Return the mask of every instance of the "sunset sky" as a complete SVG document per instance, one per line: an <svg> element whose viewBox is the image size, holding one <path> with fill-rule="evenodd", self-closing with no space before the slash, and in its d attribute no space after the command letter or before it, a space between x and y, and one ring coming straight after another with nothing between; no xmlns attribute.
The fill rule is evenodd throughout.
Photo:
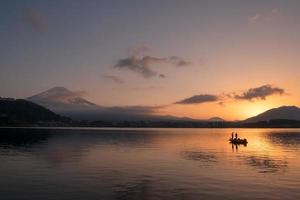
<svg viewBox="0 0 300 200"><path fill-rule="evenodd" d="M300 73L300 1L296 0L264 0L241 1L159 0L90 1L80 0L59 1L1 0L0 5L0 96L4 97L25 98L56 86L62 86L74 91L83 91L83 97L97 104L107 106L117 106L134 105L159 107L157 113L178 116L184 116L203 119L218 116L228 120L244 119L260 113L271 108L287 105L300 106L300 91L299 87Z"/></svg>

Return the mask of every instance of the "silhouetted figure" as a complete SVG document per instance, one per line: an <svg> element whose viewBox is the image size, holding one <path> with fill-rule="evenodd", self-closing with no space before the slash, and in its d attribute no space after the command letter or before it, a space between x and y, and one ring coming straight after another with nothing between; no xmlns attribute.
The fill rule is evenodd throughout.
<svg viewBox="0 0 300 200"><path fill-rule="evenodd" d="M237 139L238 138L238 134L236 132L235 134L235 138Z"/></svg>
<svg viewBox="0 0 300 200"><path fill-rule="evenodd" d="M232 138L231 136L232 140L234 137L234 133L232 131Z"/></svg>

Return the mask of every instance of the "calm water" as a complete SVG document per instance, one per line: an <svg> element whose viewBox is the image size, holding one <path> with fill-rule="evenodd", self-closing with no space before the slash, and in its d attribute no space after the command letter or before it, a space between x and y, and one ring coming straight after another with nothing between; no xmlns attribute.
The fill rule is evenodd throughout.
<svg viewBox="0 0 300 200"><path fill-rule="evenodd" d="M108 200L112 199L121 200L131 199L142 200L162 199L166 200L187 199L300 199L300 129L243 129L237 130L241 137L246 137L250 143L246 146L232 146L228 142L232 129L105 129L68 130L64 129L0 129L0 200L16 199L41 200L52 199L69 200L86 199Z"/></svg>

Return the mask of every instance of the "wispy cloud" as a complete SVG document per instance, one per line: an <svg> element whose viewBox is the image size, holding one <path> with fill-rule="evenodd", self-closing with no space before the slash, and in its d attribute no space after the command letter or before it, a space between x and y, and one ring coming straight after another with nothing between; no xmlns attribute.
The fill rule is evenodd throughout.
<svg viewBox="0 0 300 200"><path fill-rule="evenodd" d="M47 32L48 28L48 27L45 21L43 16L38 10L31 8L24 10L24 16L25 20L29 23L34 30L40 33L43 33Z"/></svg>
<svg viewBox="0 0 300 200"><path fill-rule="evenodd" d="M159 74L159 78L166 78L166 75L162 74Z"/></svg>
<svg viewBox="0 0 300 200"><path fill-rule="evenodd" d="M254 99L266 100L266 97L273 95L281 95L285 94L285 90L281 88L277 87L273 87L272 85L264 85L259 87L253 88L251 88L239 95L234 95L234 99L239 100L247 100L251 101Z"/></svg>
<svg viewBox="0 0 300 200"><path fill-rule="evenodd" d="M140 55L148 52L152 49L148 44L142 43L138 43L140 44L137 44L129 48L128 47L128 51L129 55L140 56Z"/></svg>
<svg viewBox="0 0 300 200"><path fill-rule="evenodd" d="M249 17L248 20L248 24L255 24L259 22L260 21L271 21L279 14L279 10L277 8L273 8L272 10L266 13L262 14L263 13L258 13L254 15Z"/></svg>
<svg viewBox="0 0 300 200"><path fill-rule="evenodd" d="M161 73L158 73L160 72L155 70L152 68L158 65L169 65L175 67L185 67L191 64L191 62L179 56L157 57L148 55L147 53L150 49L149 45L143 44L139 44L129 49L129 56L118 60L116 64L112 67L120 69L126 69L136 73L140 75L145 78L155 77L164 78L166 77L166 75Z"/></svg>
<svg viewBox="0 0 300 200"><path fill-rule="evenodd" d="M145 87L133 87L132 90L140 91L151 90L159 90L165 88L161 86L147 86Z"/></svg>
<svg viewBox="0 0 300 200"><path fill-rule="evenodd" d="M261 15L259 14L255 14L257 15L252 16L248 19L248 23L250 24L254 24L259 20L261 19Z"/></svg>
<svg viewBox="0 0 300 200"><path fill-rule="evenodd" d="M130 57L118 60L117 64L113 67L117 68L122 69L122 68L130 70L139 74L146 78L152 77L157 75L157 72L153 71L148 65L149 65L149 63L143 59L145 58L140 59L134 56L132 56Z"/></svg>
<svg viewBox="0 0 300 200"><path fill-rule="evenodd" d="M113 66L116 68L130 70L139 74L145 78L148 78L152 77L157 76L161 78L165 78L166 77L164 74L160 74L156 71L152 69L153 66L161 64L168 64L177 67L182 67L190 65L190 62L185 60L182 58L177 56L163 57L143 56L144 57L131 56L126 58L118 60L117 64Z"/></svg>
<svg viewBox="0 0 300 200"><path fill-rule="evenodd" d="M184 59L180 57L176 56L172 56L170 57L166 60L175 66L179 67L183 67L187 66L191 64L191 62Z"/></svg>
<svg viewBox="0 0 300 200"><path fill-rule="evenodd" d="M175 103L176 104L200 104L210 102L215 102L219 101L219 96L217 95L205 94L201 94L199 95L195 95L191 97L181 100Z"/></svg>
<svg viewBox="0 0 300 200"><path fill-rule="evenodd" d="M228 103L235 101L247 100L251 102L254 102L254 100L266 100L267 97L274 95L282 95L286 93L284 89L283 88L275 87L269 84L263 86L247 89L246 91L242 92L239 94L235 92L229 93L223 93L218 95L212 94L201 94L195 95L179 101L174 104L193 104L212 103L217 103L222 106Z"/></svg>
<svg viewBox="0 0 300 200"><path fill-rule="evenodd" d="M151 115L157 113L159 110L160 109L164 107L165 106L123 106L121 107L108 107L107 109L111 111L120 113L124 114L139 115Z"/></svg>
<svg viewBox="0 0 300 200"><path fill-rule="evenodd" d="M100 76L115 83L120 84L124 83L124 80L120 77L112 75L104 75Z"/></svg>

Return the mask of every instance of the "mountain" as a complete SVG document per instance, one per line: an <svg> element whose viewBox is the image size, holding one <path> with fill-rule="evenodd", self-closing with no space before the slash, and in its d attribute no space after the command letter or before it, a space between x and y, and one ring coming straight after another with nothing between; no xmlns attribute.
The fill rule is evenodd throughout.
<svg viewBox="0 0 300 200"><path fill-rule="evenodd" d="M27 100L31 101L44 106L50 109L56 110L73 109L80 109L92 107L96 106L96 104L92 103L85 99L81 97L81 96L80 92L74 92L67 89L63 87L55 87L48 90L27 98Z"/></svg>
<svg viewBox="0 0 300 200"><path fill-rule="evenodd" d="M14 100L16 99L6 98L0 98L0 124L21 123L26 123L47 122L63 122L68 121L70 120L66 118L56 114L49 110L41 106L26 100L20 99Z"/></svg>
<svg viewBox="0 0 300 200"><path fill-rule="evenodd" d="M253 123L261 121L267 121L277 119L292 120L296 120L300 121L300 108L299 108L295 106L283 106L281 107L272 109L265 112L256 116L249 118L243 121L243 123Z"/></svg>
<svg viewBox="0 0 300 200"><path fill-rule="evenodd" d="M63 87L55 87L48 90L27 98L30 101L45 107L58 114L69 117L75 120L104 121L171 121L182 120L187 121L193 119L187 118L179 118L172 116L165 116L157 115L156 111L159 107L143 106L122 106L108 107L97 105L81 97L83 95L79 92L71 91Z"/></svg>
<svg viewBox="0 0 300 200"><path fill-rule="evenodd" d="M33 102L49 109L52 111L61 115L69 117L73 119L81 120L85 119L89 120L93 118L100 111L101 107L81 97L83 93L71 91L63 87L55 87L48 90L27 98L27 100Z"/></svg>

